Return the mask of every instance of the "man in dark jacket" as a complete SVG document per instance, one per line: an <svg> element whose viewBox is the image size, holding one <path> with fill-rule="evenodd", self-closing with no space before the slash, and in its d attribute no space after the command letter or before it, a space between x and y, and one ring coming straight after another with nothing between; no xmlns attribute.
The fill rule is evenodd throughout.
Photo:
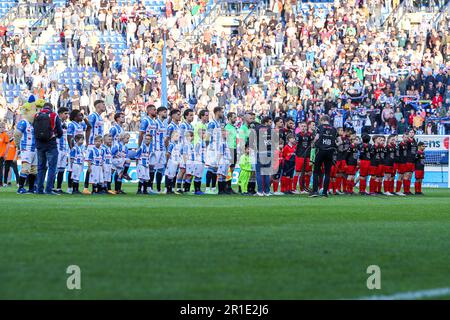
<svg viewBox="0 0 450 320"><path fill-rule="evenodd" d="M53 107L51 103L46 103L41 111L35 116L35 129L36 127L36 119L39 117L43 117L48 116L50 119L51 132L49 134L50 139L39 139L36 135L36 147L38 155L37 194L44 194L44 182L48 166L47 184L45 190L45 194L56 195L60 194L53 192L53 188L56 175L56 171L58 156L57 144L56 139L63 137L63 130L61 121L56 113L52 111Z"/></svg>

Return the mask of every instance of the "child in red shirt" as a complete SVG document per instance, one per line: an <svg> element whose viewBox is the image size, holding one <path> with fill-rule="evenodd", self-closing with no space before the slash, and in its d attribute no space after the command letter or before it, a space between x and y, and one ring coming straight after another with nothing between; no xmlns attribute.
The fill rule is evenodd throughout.
<svg viewBox="0 0 450 320"><path fill-rule="evenodd" d="M293 188L292 190L293 182L292 184L295 168L295 157L296 147L295 138L293 134L288 134L287 139L288 143L284 147L282 152L283 166L283 170L281 180L281 192L288 194L292 194Z"/></svg>

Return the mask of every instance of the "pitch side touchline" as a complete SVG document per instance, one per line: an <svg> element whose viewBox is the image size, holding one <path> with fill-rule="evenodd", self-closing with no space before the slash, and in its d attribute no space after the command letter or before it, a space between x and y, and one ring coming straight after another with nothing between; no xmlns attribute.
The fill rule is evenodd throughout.
<svg viewBox="0 0 450 320"><path fill-rule="evenodd" d="M391 295L379 295L367 296L358 298L358 300L412 300L426 298L440 297L441 296L450 295L450 287L440 288L425 290L396 293Z"/></svg>

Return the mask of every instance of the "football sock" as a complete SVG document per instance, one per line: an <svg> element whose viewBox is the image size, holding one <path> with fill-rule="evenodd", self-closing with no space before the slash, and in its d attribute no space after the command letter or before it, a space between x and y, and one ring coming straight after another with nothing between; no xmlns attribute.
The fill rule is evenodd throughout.
<svg viewBox="0 0 450 320"><path fill-rule="evenodd" d="M366 179L368 178L364 177L361 177L360 175L360 179L359 192L365 192L366 190L366 185L367 181Z"/></svg>
<svg viewBox="0 0 450 320"><path fill-rule="evenodd" d="M181 189L182 184L183 180L181 179L177 179L176 181L176 185L177 189Z"/></svg>
<svg viewBox="0 0 450 320"><path fill-rule="evenodd" d="M369 187L369 192L372 193L376 192L376 182L374 177L372 177L370 178Z"/></svg>
<svg viewBox="0 0 450 320"><path fill-rule="evenodd" d="M384 180L384 192L390 192L390 181L386 180Z"/></svg>
<svg viewBox="0 0 450 320"><path fill-rule="evenodd" d="M123 175L127 175L129 167L130 167L130 163L126 163L124 164Z"/></svg>
<svg viewBox="0 0 450 320"><path fill-rule="evenodd" d="M217 175L216 173L212 173L212 180L211 185L213 189L216 187L217 179Z"/></svg>
<svg viewBox="0 0 450 320"><path fill-rule="evenodd" d="M410 188L411 180L407 179L406 178L403 182L404 186L404 191L408 193L410 192Z"/></svg>
<svg viewBox="0 0 450 320"><path fill-rule="evenodd" d="M278 180L274 180L273 183L273 190L274 192L278 192L279 182Z"/></svg>
<svg viewBox="0 0 450 320"><path fill-rule="evenodd" d="M201 191L201 180L197 178L195 178L194 182L194 186L195 192L197 192Z"/></svg>
<svg viewBox="0 0 450 320"><path fill-rule="evenodd" d="M185 179L184 186L184 190L185 192L189 192L191 187L191 181L193 180L189 179Z"/></svg>
<svg viewBox="0 0 450 320"><path fill-rule="evenodd" d="M304 179L305 181L304 188L309 189L310 187L311 175L305 175Z"/></svg>
<svg viewBox="0 0 450 320"><path fill-rule="evenodd" d="M172 192L172 179L168 178L168 176L165 177L166 182L167 192Z"/></svg>
<svg viewBox="0 0 450 320"><path fill-rule="evenodd" d="M150 189L153 189L153 185L155 177L155 173L154 171L150 171L150 176L149 185Z"/></svg>
<svg viewBox="0 0 450 320"><path fill-rule="evenodd" d="M295 175L297 176L294 176L292 185L292 189L294 192L297 188L298 183L299 179L299 176ZM300 185L300 190L302 190L302 188ZM303 179L304 178L300 179L303 180Z"/></svg>
<svg viewBox="0 0 450 320"><path fill-rule="evenodd" d="M70 170L68 173L68 188L73 188L72 172Z"/></svg>
<svg viewBox="0 0 450 320"><path fill-rule="evenodd" d="M400 192L401 190L402 184L402 180L398 179L400 180L397 180L396 187L396 192Z"/></svg>
<svg viewBox="0 0 450 320"><path fill-rule="evenodd" d="M160 192L161 190L161 186L163 175L161 172L157 171L156 174L156 179L157 191ZM167 185L167 180L166 183Z"/></svg>
<svg viewBox="0 0 450 320"><path fill-rule="evenodd" d="M206 176L206 187L209 188L211 186L212 176L213 173L211 171L207 171Z"/></svg>
<svg viewBox="0 0 450 320"><path fill-rule="evenodd" d="M282 193L286 192L286 178L287 177L283 176L281 178L281 192L284 192Z"/></svg>
<svg viewBox="0 0 450 320"><path fill-rule="evenodd" d="M286 191L291 192L293 191L293 178L288 177L287 180L287 188L288 190Z"/></svg>
<svg viewBox="0 0 450 320"><path fill-rule="evenodd" d="M64 171L59 171L57 174L57 188L59 191L62 187L62 184L64 176Z"/></svg>
<svg viewBox="0 0 450 320"><path fill-rule="evenodd" d="M84 184L84 188L87 189L89 188L89 179L90 175L89 172L86 172L86 175Z"/></svg>
<svg viewBox="0 0 450 320"><path fill-rule="evenodd" d="M19 188L24 188L25 182L27 179L28 175L26 174L21 173L19 179Z"/></svg>
<svg viewBox="0 0 450 320"><path fill-rule="evenodd" d="M33 191L34 189L35 191L35 187L36 175L34 174L30 174L28 177L29 186L29 190Z"/></svg>
<svg viewBox="0 0 450 320"><path fill-rule="evenodd" d="M142 183L140 180L138 183L138 192L142 192Z"/></svg>
<svg viewBox="0 0 450 320"><path fill-rule="evenodd" d="M143 187L143 193L147 193L148 191L148 183L149 182L145 181L142 183Z"/></svg>

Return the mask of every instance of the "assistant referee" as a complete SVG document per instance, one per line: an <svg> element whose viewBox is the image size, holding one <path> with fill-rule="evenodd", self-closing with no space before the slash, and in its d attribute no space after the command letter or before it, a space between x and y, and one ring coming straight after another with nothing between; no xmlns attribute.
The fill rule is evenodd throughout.
<svg viewBox="0 0 450 320"><path fill-rule="evenodd" d="M320 173L323 165L324 169L324 180L322 196L327 197L330 180L330 174L333 161L333 155L336 149L336 143L337 131L330 123L330 117L326 115L321 117L314 141L317 153L315 157L313 177L313 190L309 197L315 197L319 196L318 190Z"/></svg>

